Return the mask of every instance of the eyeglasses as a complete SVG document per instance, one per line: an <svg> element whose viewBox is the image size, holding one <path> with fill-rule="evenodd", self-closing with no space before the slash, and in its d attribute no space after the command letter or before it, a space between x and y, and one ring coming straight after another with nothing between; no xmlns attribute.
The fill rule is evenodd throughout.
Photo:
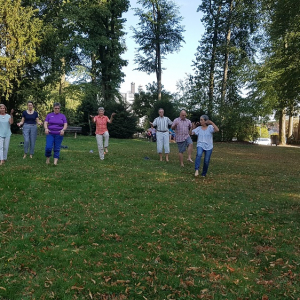
<svg viewBox="0 0 300 300"><path fill-rule="evenodd" d="M59 108L53 108L56 109L61 109Z"/></svg>

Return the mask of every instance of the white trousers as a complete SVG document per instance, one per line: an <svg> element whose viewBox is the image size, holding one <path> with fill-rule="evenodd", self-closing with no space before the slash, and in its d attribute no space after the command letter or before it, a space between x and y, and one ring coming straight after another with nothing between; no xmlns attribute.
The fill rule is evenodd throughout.
<svg viewBox="0 0 300 300"><path fill-rule="evenodd" d="M8 137L4 137L6 138L0 137L0 160L7 160L7 156L10 140L10 136Z"/></svg>
<svg viewBox="0 0 300 300"><path fill-rule="evenodd" d="M167 155L170 151L169 142L169 133L168 131L164 132L158 132L157 130L156 134L157 142L157 151L158 153L162 153L164 147L164 150Z"/></svg>
<svg viewBox="0 0 300 300"><path fill-rule="evenodd" d="M99 155L101 160L105 159L104 158L104 148L107 148L108 147L109 135L108 131L106 131L103 135L97 134L96 135L97 144L98 148ZM103 136L104 138L104 147L103 146Z"/></svg>

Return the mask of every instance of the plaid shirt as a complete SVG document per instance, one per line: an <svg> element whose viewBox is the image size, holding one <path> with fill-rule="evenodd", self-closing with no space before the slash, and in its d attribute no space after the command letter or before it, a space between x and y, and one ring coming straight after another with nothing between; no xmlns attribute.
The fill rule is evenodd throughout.
<svg viewBox="0 0 300 300"><path fill-rule="evenodd" d="M191 121L187 119L183 120L179 117L173 121L173 126L178 122L180 123L176 126L175 127L175 136L176 142L182 142L186 140L190 135L189 134L190 129L192 126L192 125Z"/></svg>

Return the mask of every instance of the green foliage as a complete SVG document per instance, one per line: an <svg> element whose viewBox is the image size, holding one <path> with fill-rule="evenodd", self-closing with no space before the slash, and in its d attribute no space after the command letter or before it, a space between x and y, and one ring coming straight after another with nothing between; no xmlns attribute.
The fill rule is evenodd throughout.
<svg viewBox="0 0 300 300"><path fill-rule="evenodd" d="M158 117L158 110L161 108L165 109L164 110L164 115L170 119L172 121L176 118L177 118L179 114L178 111L175 110L173 103L167 100L162 100L154 103L153 107L150 111L148 118L148 119L152 121L156 118Z"/></svg>
<svg viewBox="0 0 300 300"><path fill-rule="evenodd" d="M0 60L0 91L1 101L7 104L9 111L12 107L16 109L22 100L17 93L21 84L28 76L27 72L31 65L35 64L38 59L36 50L41 41L42 22L38 20L35 16L36 11L31 8L25 8L21 6L21 0L11 1L0 0L0 47L1 51Z"/></svg>

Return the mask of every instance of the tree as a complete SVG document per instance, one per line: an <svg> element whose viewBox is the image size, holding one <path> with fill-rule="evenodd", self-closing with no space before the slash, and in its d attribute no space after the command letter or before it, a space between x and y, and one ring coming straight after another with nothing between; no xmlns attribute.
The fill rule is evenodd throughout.
<svg viewBox="0 0 300 300"><path fill-rule="evenodd" d="M140 21L137 28L133 28L135 42L139 45L138 52L140 53L136 55L135 62L139 66L135 69L149 74L154 72L156 73L158 92L157 99L161 101L162 81L162 61L167 54L179 51L182 42L184 41L183 36L184 29L182 25L180 25L182 18L179 14L178 9L174 2L167 0L139 0L138 2L143 8L135 8L135 15L139 17Z"/></svg>
<svg viewBox="0 0 300 300"><path fill-rule="evenodd" d="M17 108L22 100L17 92L21 85L28 75L28 70L30 66L36 63L38 59L36 51L41 41L41 36L42 22L34 17L35 11L31 8L25 8L21 6L21 0L11 1L0 0L0 46L1 50L0 57L0 89L1 101L7 104L8 108Z"/></svg>

